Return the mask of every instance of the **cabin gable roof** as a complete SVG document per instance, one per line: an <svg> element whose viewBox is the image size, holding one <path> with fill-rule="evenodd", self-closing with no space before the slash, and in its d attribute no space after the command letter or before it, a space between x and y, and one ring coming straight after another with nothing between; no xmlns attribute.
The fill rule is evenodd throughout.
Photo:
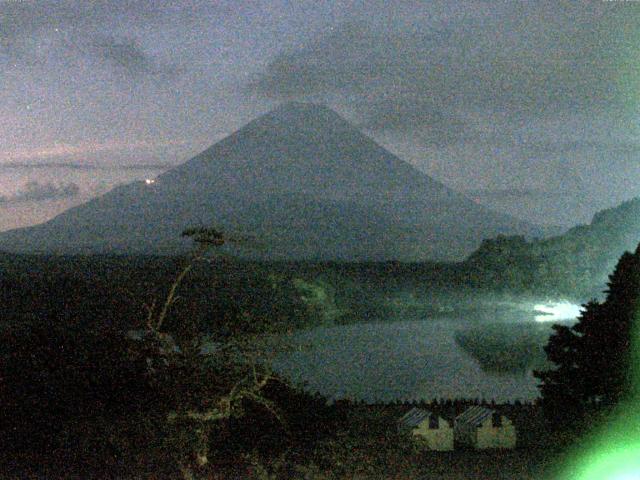
<svg viewBox="0 0 640 480"><path fill-rule="evenodd" d="M455 423L458 425L465 424L470 425L474 427L480 427L487 418L491 418L496 412L492 410L478 405L476 405L469 408L455 419Z"/></svg>
<svg viewBox="0 0 640 480"><path fill-rule="evenodd" d="M402 417L398 421L398 428L402 430L411 430L419 426L423 422L432 418L437 418L432 412L422 409L414 407L410 410Z"/></svg>

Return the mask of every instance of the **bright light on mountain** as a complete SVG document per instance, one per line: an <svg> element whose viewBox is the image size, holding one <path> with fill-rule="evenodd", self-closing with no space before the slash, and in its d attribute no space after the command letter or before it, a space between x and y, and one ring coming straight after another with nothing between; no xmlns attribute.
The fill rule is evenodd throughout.
<svg viewBox="0 0 640 480"><path fill-rule="evenodd" d="M153 179L151 179L147 178L146 180L145 178L145 183L148 185L154 184L156 181Z"/></svg>
<svg viewBox="0 0 640 480"><path fill-rule="evenodd" d="M534 305L534 311L541 313L535 316L536 321L541 322L576 319L581 314L582 308L578 305L568 302L558 302L556 303Z"/></svg>

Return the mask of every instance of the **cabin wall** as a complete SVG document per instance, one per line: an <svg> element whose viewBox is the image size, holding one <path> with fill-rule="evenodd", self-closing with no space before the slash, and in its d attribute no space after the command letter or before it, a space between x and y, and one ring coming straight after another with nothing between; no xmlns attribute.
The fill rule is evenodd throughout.
<svg viewBox="0 0 640 480"><path fill-rule="evenodd" d="M413 435L418 437L420 442L432 450L446 451L453 450L454 442L454 432L447 422L441 419L439 422L439 429L429 429L429 424L428 420L421 423L412 431Z"/></svg>
<svg viewBox="0 0 640 480"><path fill-rule="evenodd" d="M477 429L477 433L476 448L480 449L491 448L514 448L516 444L516 433L515 428L511 422L504 416L502 418L502 426L498 428L494 428L490 417Z"/></svg>

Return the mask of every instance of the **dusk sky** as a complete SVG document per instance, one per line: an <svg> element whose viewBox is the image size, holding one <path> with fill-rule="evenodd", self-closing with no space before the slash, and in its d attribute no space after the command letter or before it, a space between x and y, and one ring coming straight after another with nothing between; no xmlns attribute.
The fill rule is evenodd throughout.
<svg viewBox="0 0 640 480"><path fill-rule="evenodd" d="M38 223L119 183L152 177L194 155L282 101L295 99L326 103L392 151L432 177L483 202L529 220L566 226L589 221L594 212L640 194L640 1L516 2L267 1L56 1L0 0L0 230Z"/></svg>

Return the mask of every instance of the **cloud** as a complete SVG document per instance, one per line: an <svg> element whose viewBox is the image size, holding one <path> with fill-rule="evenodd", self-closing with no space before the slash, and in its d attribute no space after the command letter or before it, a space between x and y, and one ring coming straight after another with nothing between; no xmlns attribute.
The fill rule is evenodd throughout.
<svg viewBox="0 0 640 480"><path fill-rule="evenodd" d="M0 67L18 66L22 64L46 64L56 59L63 60L68 64L86 57L122 71L131 76L142 74L159 74L176 73L178 69L149 54L139 42L130 33L138 25L161 25L170 13L176 18L183 18L191 10L175 6L175 2L142 0L134 2L110 0L99 0L88 2L74 0L42 1L14 1L0 2Z"/></svg>
<svg viewBox="0 0 640 480"><path fill-rule="evenodd" d="M458 139L467 126L466 122L454 113L419 95L396 96L380 93L366 98L355 100L350 104L356 118L354 122L363 128L376 131L383 130L394 131L399 133L409 130L421 129L420 140L429 142L432 144L449 143Z"/></svg>
<svg viewBox="0 0 640 480"><path fill-rule="evenodd" d="M578 153L578 154L593 153L608 153L615 157L617 157L640 154L640 144L627 141L619 141L606 143L599 141L592 141L588 140L580 141L574 141L556 142L543 144L537 143L526 145L526 151L531 158L553 155L562 155Z"/></svg>
<svg viewBox="0 0 640 480"><path fill-rule="evenodd" d="M95 37L93 45L96 57L116 70L125 74L130 77L135 77L145 75L155 75L172 76L178 72L178 69L161 61L146 53L142 46L136 39L128 37L119 38L114 36L107 36L99 35Z"/></svg>
<svg viewBox="0 0 640 480"><path fill-rule="evenodd" d="M34 33L51 32L56 28L60 29L71 28L87 31L93 30L97 27L132 22L154 22L162 18L163 12L167 7L175 2L145 0L133 1L109 0L95 0L88 2L81 0L61 0L15 1L0 1L0 25L3 39L8 41L23 37L33 37Z"/></svg>
<svg viewBox="0 0 640 480"><path fill-rule="evenodd" d="M23 188L14 194L8 196L0 195L0 204L13 204L29 202L40 202L49 200L53 200L76 197L81 191L77 184L70 182L57 185L50 182L42 183L33 181L25 184Z"/></svg>
<svg viewBox="0 0 640 480"><path fill-rule="evenodd" d="M106 37L96 41L96 47L100 56L106 61L123 70L132 75L151 73L155 70L153 63L140 46L134 39L119 39L112 37Z"/></svg>
<svg viewBox="0 0 640 480"><path fill-rule="evenodd" d="M262 73L249 84L248 89L270 99L284 99L341 95L344 103L356 102L365 106L358 109L361 117L375 129L394 128L403 123L425 126L445 125L452 133L461 126L455 112L476 109L532 115L544 115L589 108L626 107L638 97L630 98L628 80L637 67L631 60L637 57L631 39L637 39L640 22L640 9L604 2L581 3L557 2L498 2L469 9L469 13L429 22L413 22L406 17L375 24L365 22L345 24L295 50L284 52L272 61Z"/></svg>
<svg viewBox="0 0 640 480"><path fill-rule="evenodd" d="M534 198L543 198L551 195L556 196L565 196L569 193L555 190L532 189L524 188L508 188L504 189L497 189L469 190L465 192L468 195L474 197L478 197L484 200L508 200Z"/></svg>
<svg viewBox="0 0 640 480"><path fill-rule="evenodd" d="M42 165L78 165L82 168L83 162L63 162L53 161L35 162L34 159L43 159L69 157L81 158L89 154L94 154L98 152L141 151L152 151L163 147L180 146L184 145L188 142L183 139L167 139L153 141L143 140L131 141L109 140L101 142L86 141L74 144L60 143L42 147L27 148L8 150L0 150L0 158L8 160L8 163L0 163L0 167L4 165L31 165L35 166Z"/></svg>
<svg viewBox="0 0 640 480"><path fill-rule="evenodd" d="M110 165L92 164L77 162L11 162L0 164L0 170L20 170L43 169L57 169L84 170L90 171L99 170L106 170L110 171L115 170L127 171L144 170L166 170L176 166L179 164L161 163L144 163L124 165Z"/></svg>

